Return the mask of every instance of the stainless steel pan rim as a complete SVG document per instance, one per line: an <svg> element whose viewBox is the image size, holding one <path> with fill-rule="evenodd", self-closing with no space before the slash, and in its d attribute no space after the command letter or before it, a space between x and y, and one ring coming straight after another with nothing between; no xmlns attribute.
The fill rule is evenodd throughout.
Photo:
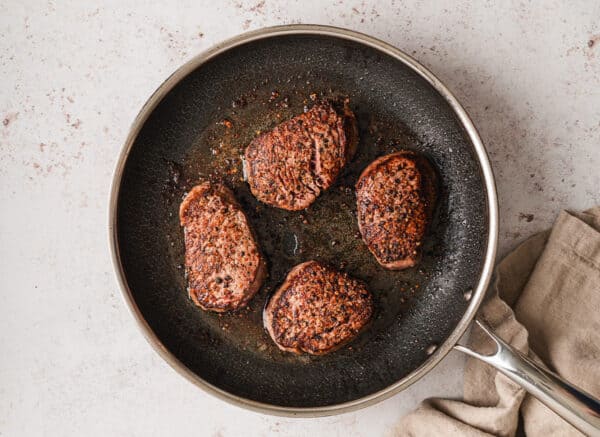
<svg viewBox="0 0 600 437"><path fill-rule="evenodd" d="M292 417L319 417L349 412L377 403L405 389L422 377L441 361L460 339L475 316L490 281L496 254L498 233L498 210L496 189L493 174L485 148L474 125L465 110L444 84L421 64L400 50L384 42L361 33L331 26L313 25L286 25L265 28L242 34L218 44L207 51L198 55L179 68L158 87L142 108L132 125L117 162L112 183L109 202L109 235L113 264L124 299L145 337L155 350L179 373L204 390L232 404L262 413ZM208 383L191 371L166 348L151 329L141 313L132 296L121 263L117 238L117 203L124 166L133 144L146 120L159 103L176 84L191 72L210 59L236 46L259 39L292 34L309 34L326 35L346 39L366 45L395 58L409 67L433 86L452 108L472 144L481 168L487 198L488 220L487 244L479 280L473 291L468 308L452 333L421 366L402 379L382 390L353 401L334 405L309 408L299 408L283 407L254 401L231 394Z"/></svg>

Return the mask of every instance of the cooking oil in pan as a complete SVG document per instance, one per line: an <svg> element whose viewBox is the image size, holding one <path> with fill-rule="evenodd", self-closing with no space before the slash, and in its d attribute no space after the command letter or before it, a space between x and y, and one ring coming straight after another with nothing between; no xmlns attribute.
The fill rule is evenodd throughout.
<svg viewBox="0 0 600 437"><path fill-rule="evenodd" d="M266 86L256 88L238 99L204 130L183 163L171 165L172 178L171 195L166 196L170 217L171 236L181 236L174 240L173 263L181 267L184 258L183 233L177 220L179 203L187 190L203 180L221 180L231 187L247 215L268 264L268 276L263 286L246 308L233 313L217 314L197 309L198 315L220 341L233 342L238 347L270 360L304 362L328 357L297 356L279 351L263 328L262 311L269 296L283 281L288 271L297 264L313 259L326 262L349 274L366 282L374 297L375 311L372 323L357 339L333 354L351 353L365 342L382 334L388 324L393 322L411 302L425 280L430 255L435 249L435 235L430 235L424 246L424 256L419 267L399 272L383 269L375 260L361 239L357 223L354 185L362 170L376 157L405 148L418 148L418 142L404 127L389 123L369 113L362 113L360 107L353 106L352 94L318 87L318 81L313 81L310 85L273 89ZM359 124L360 142L356 155L343 171L336 183L304 211L292 212L271 207L259 202L251 193L244 177L242 157L246 146L255 136L300 113L316 98L335 98L348 95ZM186 292L183 269L181 269L182 293Z"/></svg>

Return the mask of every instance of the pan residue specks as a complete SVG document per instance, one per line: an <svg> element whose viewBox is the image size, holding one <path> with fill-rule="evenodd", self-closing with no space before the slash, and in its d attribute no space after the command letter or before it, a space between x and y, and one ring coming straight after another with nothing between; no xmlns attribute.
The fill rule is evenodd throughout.
<svg viewBox="0 0 600 437"><path fill-rule="evenodd" d="M397 58L364 44L327 35L290 34L249 41L198 63L164 95L145 120L128 152L119 184L115 226L117 251L127 295L157 340L154 346L178 359L175 367L185 366L202 386L202 380L232 395L277 406L308 407L334 405L362 398L403 381L430 358L426 350L433 342L445 350L444 342L455 330L470 304L462 296L479 283L489 229L485 187L477 154L453 107L421 75ZM258 131L264 131L301 112L319 98L348 96L359 123L361 140L356 155L335 184L304 211L288 212L257 203L243 179L241 156ZM178 208L186 191L204 179L223 179L233 190L247 214L268 263L270 277L245 310L221 316L196 308L187 296L183 265L184 261L183 231L179 225ZM378 156L405 148L415 149L429 157L439 170L441 192L431 233L426 239L423 259L416 268L399 272L382 270L361 241L356 220L354 184L362 170ZM375 318L366 331L347 347L322 357L296 356L279 351L262 328L262 310L267 299L294 265L312 259L326 262L366 282L374 296Z"/></svg>
<svg viewBox="0 0 600 437"><path fill-rule="evenodd" d="M250 302L247 308L234 313L216 314L197 310L198 317L209 326L219 341L233 343L241 349L275 361L308 363L314 360L327 360L329 356L318 357L298 356L280 351L271 340L263 328L262 312L267 299L283 281L288 271L297 264L313 259L326 262L366 282L374 296L375 312L372 324L354 341L334 354L352 354L373 338L381 337L389 324L394 322L411 303L412 298L420 292L435 253L443 249L435 235L437 229L443 225L437 213L425 245L423 258L418 267L404 271L388 271L378 264L361 239L356 218L356 200L354 186L362 170L376 157L403 149L421 149L423 145L404 126L386 119L386 114L378 114L361 107L359 102L355 101L351 90L332 89L317 75L309 72L300 77L264 80L233 100L229 106L220 108L219 116L207 124L182 162L168 162L170 177L163 186L167 210L172 262L180 268L183 283L183 271L180 267L184 262L183 234L178 222L179 203L188 189L204 180L223 180L231 187L246 212L268 264L269 275L260 291ZM246 146L255 136L304 111L319 99L348 97L359 124L360 140L357 153L333 186L319 197L308 209L298 212L285 211L262 204L252 195L244 179L242 158ZM441 195L439 211L447 208Z"/></svg>

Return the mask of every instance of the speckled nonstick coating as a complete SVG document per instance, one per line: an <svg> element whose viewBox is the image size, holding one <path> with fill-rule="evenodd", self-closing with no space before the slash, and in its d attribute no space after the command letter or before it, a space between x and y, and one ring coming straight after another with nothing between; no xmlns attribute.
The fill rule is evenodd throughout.
<svg viewBox="0 0 600 437"><path fill-rule="evenodd" d="M353 401L383 389L411 373L428 358L427 349L431 344L441 344L453 331L469 305L462 295L479 282L488 233L488 215L481 169L469 138L449 104L431 85L400 61L371 47L329 35L282 35L250 42L221 53L189 74L166 95L143 125L125 161L116 203L116 243L126 284L139 311L160 342L185 367L216 388L243 398L283 407L321 407ZM240 155L257 130L267 130L311 104L311 92L321 97L348 96L361 128L358 152L334 186L304 212L288 212L259 204L242 178ZM182 265L184 261L183 234L178 222L178 208L183 195L193 185L209 177L226 180L247 213L268 263L269 278L246 310L223 315L202 311L189 300ZM372 324L358 339L337 351L322 357L298 356L279 351L263 329L261 314L266 300L294 265L310 259L325 261L366 282L374 296L375 314ZM439 172L440 194L434 222L426 241L423 258L416 268L393 273L380 267L359 237L357 224L354 185L361 171L376 157L405 148L421 151L433 162Z"/></svg>

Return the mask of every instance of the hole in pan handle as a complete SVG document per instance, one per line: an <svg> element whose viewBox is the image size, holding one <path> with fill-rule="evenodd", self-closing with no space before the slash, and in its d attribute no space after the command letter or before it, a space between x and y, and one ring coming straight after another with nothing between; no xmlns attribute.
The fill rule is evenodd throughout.
<svg viewBox="0 0 600 437"><path fill-rule="evenodd" d="M496 335L489 326L480 320L476 320L476 324L496 343L496 351L490 355L482 355L463 345L457 344L454 348L489 364L518 384L576 428L585 434L591 436L600 436L600 401L588 393L565 380L519 352Z"/></svg>

